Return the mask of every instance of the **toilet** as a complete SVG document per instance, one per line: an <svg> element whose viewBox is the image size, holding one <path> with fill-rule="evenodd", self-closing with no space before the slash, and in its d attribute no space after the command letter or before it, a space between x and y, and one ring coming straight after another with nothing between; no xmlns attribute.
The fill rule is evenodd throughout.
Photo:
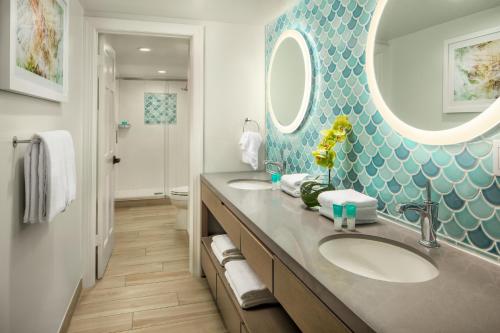
<svg viewBox="0 0 500 333"><path fill-rule="evenodd" d="M181 186L179 187L175 187L170 190L170 199L172 204L177 207L178 211L176 223L175 228L178 230L187 230L187 212L189 195L188 190L188 186Z"/></svg>

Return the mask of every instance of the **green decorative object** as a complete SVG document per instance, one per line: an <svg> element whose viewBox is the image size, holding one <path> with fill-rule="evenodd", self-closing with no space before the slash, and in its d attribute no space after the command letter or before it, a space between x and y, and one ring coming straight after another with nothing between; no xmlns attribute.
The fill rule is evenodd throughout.
<svg viewBox="0 0 500 333"><path fill-rule="evenodd" d="M305 182L301 185L301 197L305 205L310 208L321 206L320 205L317 199L320 193L327 191L335 190L331 180L331 171L334 166L336 157L336 152L334 149L337 143L341 143L345 141L349 133L352 129L352 125L346 115L342 115L337 117L332 125L329 129L321 131L322 138L315 151L311 152L317 165L328 169L328 178L326 184L314 180Z"/></svg>
<svg viewBox="0 0 500 333"><path fill-rule="evenodd" d="M308 208L312 208L320 206L320 205L317 199L320 193L327 191L331 191L335 189L332 183L325 184L315 180L310 180L312 181L307 181L303 182L300 188L301 198L304 203Z"/></svg>

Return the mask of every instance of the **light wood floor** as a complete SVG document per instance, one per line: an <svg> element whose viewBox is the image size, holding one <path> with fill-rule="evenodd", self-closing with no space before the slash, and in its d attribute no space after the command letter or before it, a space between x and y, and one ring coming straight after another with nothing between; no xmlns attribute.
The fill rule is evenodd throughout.
<svg viewBox="0 0 500 333"><path fill-rule="evenodd" d="M186 333L195 332L226 332L205 280L192 277L188 269L188 240L186 232L175 230L176 207L172 206L145 206L143 207L117 208L115 215L115 246L105 276L92 289L84 290L77 306L69 328L70 333L82 332L91 333L131 332L135 333L178 332Z"/></svg>

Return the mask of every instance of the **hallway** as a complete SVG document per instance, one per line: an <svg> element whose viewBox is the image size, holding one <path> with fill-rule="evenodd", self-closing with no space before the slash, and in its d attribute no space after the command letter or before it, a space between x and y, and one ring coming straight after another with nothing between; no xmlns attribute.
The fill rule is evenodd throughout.
<svg viewBox="0 0 500 333"><path fill-rule="evenodd" d="M117 208L115 214L115 246L104 278L98 282L94 288L83 291L71 322L69 333L81 333L142 332L146 333L161 332L225 332L224 327L205 280L191 277L188 268L188 237L185 231L174 230L176 209L173 205L148 206Z"/></svg>

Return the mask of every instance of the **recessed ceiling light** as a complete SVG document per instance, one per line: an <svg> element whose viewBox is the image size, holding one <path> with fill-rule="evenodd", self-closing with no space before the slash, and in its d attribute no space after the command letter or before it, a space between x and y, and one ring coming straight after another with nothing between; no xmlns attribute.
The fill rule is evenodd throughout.
<svg viewBox="0 0 500 333"><path fill-rule="evenodd" d="M166 74L166 70L158 70L157 72L160 74Z"/></svg>
<svg viewBox="0 0 500 333"><path fill-rule="evenodd" d="M149 48L145 47L141 47L137 49L141 52L149 52L152 50Z"/></svg>

